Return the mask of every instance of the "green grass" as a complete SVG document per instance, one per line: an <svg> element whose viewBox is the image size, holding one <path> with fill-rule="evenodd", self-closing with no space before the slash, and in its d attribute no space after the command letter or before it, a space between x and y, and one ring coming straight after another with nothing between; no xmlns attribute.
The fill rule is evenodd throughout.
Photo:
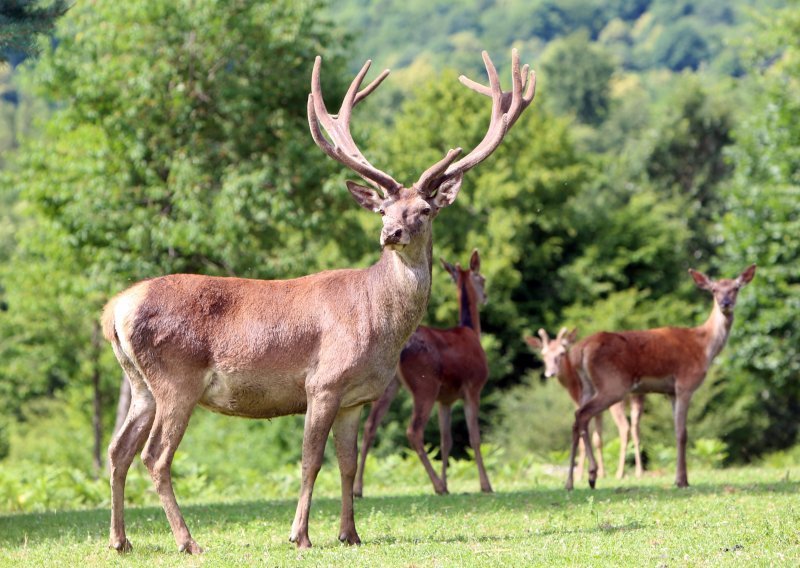
<svg viewBox="0 0 800 568"><path fill-rule="evenodd" d="M643 479L600 480L594 492L582 486L569 494L562 489L562 472L549 473L541 466L529 468L524 476L495 472L495 495L480 495L475 470L460 462L454 469L450 496L435 497L422 475L409 476L409 483L382 484L379 474L370 486L368 469L365 498L356 502L356 524L364 544L360 547L345 547L336 540L339 510L336 467L326 466L313 504L310 532L314 548L299 553L287 540L296 502L295 494L281 499L261 499L255 494L216 503L213 495L178 496L193 536L207 551L200 558L179 555L160 506L128 507L126 521L134 552L121 556L107 548L109 514L107 509L0 515L0 566L244 566L248 565L405 566L800 566L800 467L689 470L691 487L682 491L672 487L672 473L651 474Z"/></svg>

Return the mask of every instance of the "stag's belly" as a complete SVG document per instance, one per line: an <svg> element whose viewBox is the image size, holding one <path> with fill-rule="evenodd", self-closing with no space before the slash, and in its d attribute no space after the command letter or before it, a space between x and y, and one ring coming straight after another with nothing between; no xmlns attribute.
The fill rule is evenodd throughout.
<svg viewBox="0 0 800 568"><path fill-rule="evenodd" d="M651 393L674 394L675 390L675 379L673 375L662 377L640 377L634 380L631 390L632 393Z"/></svg>
<svg viewBox="0 0 800 568"><path fill-rule="evenodd" d="M217 371L210 371L206 376L206 388L199 402L200 405L212 411L227 415L251 418L270 418L305 412L307 404L305 385L305 373L280 373L267 375L244 372L228 373Z"/></svg>

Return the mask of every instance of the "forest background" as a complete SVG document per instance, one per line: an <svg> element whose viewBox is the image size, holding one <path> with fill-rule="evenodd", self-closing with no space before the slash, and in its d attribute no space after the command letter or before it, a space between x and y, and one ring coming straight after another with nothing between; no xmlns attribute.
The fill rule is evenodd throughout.
<svg viewBox="0 0 800 568"><path fill-rule="evenodd" d="M480 417L494 464L530 459L564 465L572 418L572 403L558 385L541 379L540 364L521 338L539 329L578 328L582 337L594 331L702 323L712 302L687 276L689 266L717 277L732 277L757 262L757 277L741 294L731 338L692 403L689 430L694 459L720 466L768 460L796 461L800 400L800 121L800 3L795 1L551 0L481 0L181 1L151 0L75 2L50 28L20 28L29 45L3 39L0 69L0 433L0 511L107 502L103 453L114 426L121 376L113 354L97 333L98 314L108 297L140 279L176 272L284 279L324 269L368 265L378 257L378 220L358 210L342 185L350 176L315 147L307 130L305 106L314 55L324 56L324 88L334 102L367 57L393 74L353 117L355 135L372 163L409 182L452 146L473 147L485 131L489 103L458 84L457 74L482 78L481 50L488 50L506 81L512 46L537 70L537 100L490 159L466 178L458 200L435 225L434 256L465 264L472 249L479 248L490 301L482 310L483 343L491 364ZM175 465L184 482L225 488L298 464L303 417L248 422L197 411ZM643 444L650 468L673 468L674 448L669 402L651 395L643 422ZM436 264L427 324L444 327L457 323L455 289ZM403 450L410 399L400 395L378 437L377 457ZM462 413L454 413L456 455L468 445ZM146 499L147 482L128 492L131 500ZM439 437L432 421L425 437L435 447Z"/></svg>

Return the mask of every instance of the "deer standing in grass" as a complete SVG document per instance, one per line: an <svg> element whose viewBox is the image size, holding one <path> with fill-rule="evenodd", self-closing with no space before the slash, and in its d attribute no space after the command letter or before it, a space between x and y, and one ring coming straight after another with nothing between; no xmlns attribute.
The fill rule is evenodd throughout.
<svg viewBox="0 0 800 568"><path fill-rule="evenodd" d="M361 543L354 524L353 485L357 464L357 439L361 406L378 398L394 376L400 352L426 311L431 286L432 222L442 208L454 203L464 174L489 156L534 97L535 77L512 52L512 91L502 92L496 70L485 51L483 57L489 79L489 87L461 77L462 84L492 99L491 118L486 136L470 153L456 161L461 149L450 150L444 158L426 170L412 187L405 187L367 161L356 146L349 129L351 111L383 81L388 70L359 91L369 67L368 60L349 87L337 116L329 114L322 99L319 56L314 64L307 110L312 137L325 153L354 171L373 187L347 182L349 191L361 206L383 216L380 260L369 268L333 270L294 279L272 281L179 274L139 282L113 298L105 307L102 319L104 333L131 382L132 400L126 420L109 447L112 499L110 545L122 553L131 549L123 519L125 479L132 460L139 450L156 487L179 550L189 553L203 552L189 531L177 503L171 482L171 463L196 404L233 417L266 418L305 412L300 496L289 539L300 548L310 547L308 524L313 486L323 460L325 443L332 427L341 477L342 499L339 539L349 544Z"/></svg>
<svg viewBox="0 0 800 568"><path fill-rule="evenodd" d="M711 363L725 345L733 322L734 309L739 291L754 278L756 265L751 265L734 279L712 280L702 273L689 269L690 274L698 287L711 293L714 300L712 311L706 322L698 327L667 327L639 331L601 332L591 335L573 347L569 356L579 375L582 388L586 393L576 415L573 431L567 489L572 489L575 454L579 439L583 439L589 455L589 485L594 488L597 475L597 465L589 443L588 424L591 418L624 398L629 393L663 393L670 397L673 406L674 426L677 445L676 486L687 487L686 450L687 437L686 422L689 403L694 392L703 382Z"/></svg>
<svg viewBox="0 0 800 568"><path fill-rule="evenodd" d="M447 466L452 445L451 418L452 404L463 398L470 443L474 452L482 492L493 492L483 464L478 416L480 393L488 378L489 371L486 356L480 343L480 325L479 304L485 304L484 278L480 273L480 259L478 251L474 250L467 270L441 260L443 266L451 276L457 287L460 314L458 327L448 329L436 329L425 326L418 327L402 350L397 374L379 400L373 403L364 428L360 459L354 490L356 496L362 496L365 462L379 425L397 392L401 381L413 396L413 412L407 431L409 442L420 458L437 494L447 494ZM436 401L438 405L442 466L441 477L437 476L425 450L423 436L425 426Z"/></svg>
<svg viewBox="0 0 800 568"><path fill-rule="evenodd" d="M577 408L582 402L583 391L577 372L570 359L569 352L576 340L577 328L567 334L567 328L563 327L552 341L544 329L538 329L539 338L529 336L524 339L534 351L539 352L545 365L545 378L557 377L560 383L568 392ZM609 410L618 429L620 441L620 454L616 476L619 480L624 477L625 464L629 434L632 434L634 444L635 472L637 478L643 475L640 447L640 421L643 411L643 395L629 395L631 410L631 421L629 425L625 412L625 400L610 405ZM597 453L598 469L598 477L604 477L604 466L602 454L602 413L598 413L594 418L594 431L592 437L592 442ZM577 479L581 479L586 455L584 442L582 437L579 441L577 468Z"/></svg>

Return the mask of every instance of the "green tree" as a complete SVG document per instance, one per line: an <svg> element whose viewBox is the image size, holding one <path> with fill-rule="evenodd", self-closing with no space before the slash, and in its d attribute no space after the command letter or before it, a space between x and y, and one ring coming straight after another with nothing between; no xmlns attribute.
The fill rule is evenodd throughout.
<svg viewBox="0 0 800 568"><path fill-rule="evenodd" d="M756 279L740 300L731 341L735 348L728 350L723 371L725 389L716 404L721 408L736 405L737 410L726 425L726 437L734 458L748 460L767 451L788 447L797 441L800 400L800 283L800 127L797 120L800 110L800 7L794 5L770 14L759 20L760 32L755 35L751 68L762 70L754 76L753 104L742 123L734 132L736 143L730 154L736 172L725 194L728 209L721 222L722 255L719 264L729 274L753 262L760 264Z"/></svg>
<svg viewBox="0 0 800 568"><path fill-rule="evenodd" d="M545 100L548 107L557 113L572 113L582 122L594 125L601 123L608 114L610 102L610 92L609 85L615 66L610 56L598 45L590 42L586 32L579 32L550 43L541 60L542 83L547 86Z"/></svg>
<svg viewBox="0 0 800 568"><path fill-rule="evenodd" d="M26 71L28 87L57 108L39 136L28 140L1 187L5 197L19 190L20 229L14 234L14 255L0 271L0 286L5 287L8 310L0 321L0 373L4 408L15 412L25 400L90 382L96 364L103 365L105 400L115 397L120 374L106 346L99 360L91 336L101 307L109 295L139 279L179 271L263 277L293 276L340 262L349 251L348 242L362 238L358 225L340 217L342 209L353 209L346 191L330 182L335 166L315 147L307 129L306 104L311 66L316 53L325 55L325 88L332 100L343 93L344 63L339 39L326 21L319 19L319 3L241 1L236 3L149 0L135 3L98 2L74 7L60 23L57 45Z"/></svg>
<svg viewBox="0 0 800 568"><path fill-rule="evenodd" d="M67 11L70 5L68 0L52 0L48 2L42 2L38 0L4 0L0 5L0 61L8 59L10 54L17 58L38 52L38 36L53 33L55 21Z"/></svg>

